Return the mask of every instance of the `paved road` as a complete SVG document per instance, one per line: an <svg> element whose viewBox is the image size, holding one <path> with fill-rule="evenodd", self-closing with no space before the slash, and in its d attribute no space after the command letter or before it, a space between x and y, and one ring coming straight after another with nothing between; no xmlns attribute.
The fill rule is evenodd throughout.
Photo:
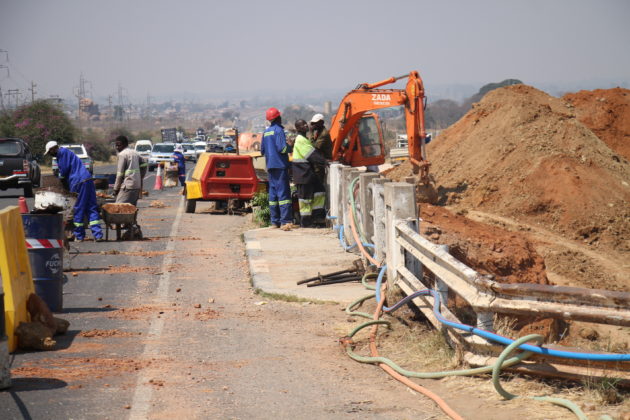
<svg viewBox="0 0 630 420"><path fill-rule="evenodd" d="M346 324L346 317L338 305L309 305L266 300L253 293L249 279L241 235L247 224L247 217L213 214L201 203L194 215L185 214L179 188L156 192L139 203L142 229L147 239L142 241L97 243L89 241L73 245L64 262L68 281L64 286L64 311L59 316L72 322L66 336L58 336L58 350L47 352L17 352L12 359L13 388L0 393L0 419L108 419L307 418L325 418L373 419L441 417L431 403L404 390L402 386L390 386L379 369L350 361L338 347L337 338L356 324ZM163 203L165 208L148 206L156 201Z"/></svg>

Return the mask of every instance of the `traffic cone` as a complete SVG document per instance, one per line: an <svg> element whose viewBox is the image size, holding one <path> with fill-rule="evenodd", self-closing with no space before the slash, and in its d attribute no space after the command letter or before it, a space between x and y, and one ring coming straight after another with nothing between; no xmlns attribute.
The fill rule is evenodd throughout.
<svg viewBox="0 0 630 420"><path fill-rule="evenodd" d="M29 209L28 208L27 203L24 197L19 197L18 202L18 206L21 214L27 214L29 213Z"/></svg>
<svg viewBox="0 0 630 420"><path fill-rule="evenodd" d="M154 186L154 190L162 190L163 187L162 182L162 176L161 165L158 165L158 166L155 183Z"/></svg>

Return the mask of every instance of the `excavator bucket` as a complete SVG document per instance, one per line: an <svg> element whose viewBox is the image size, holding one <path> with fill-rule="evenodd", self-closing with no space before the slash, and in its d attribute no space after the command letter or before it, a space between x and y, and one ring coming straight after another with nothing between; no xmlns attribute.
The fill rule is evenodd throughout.
<svg viewBox="0 0 630 420"><path fill-rule="evenodd" d="M435 182L432 176L430 175L424 178L418 178L418 182L416 182L416 202L422 203L437 204L439 197Z"/></svg>

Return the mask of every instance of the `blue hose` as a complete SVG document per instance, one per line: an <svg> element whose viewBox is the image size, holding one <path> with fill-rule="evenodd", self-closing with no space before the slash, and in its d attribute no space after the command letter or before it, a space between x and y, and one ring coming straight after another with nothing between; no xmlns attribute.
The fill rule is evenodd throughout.
<svg viewBox="0 0 630 420"><path fill-rule="evenodd" d="M512 344L515 340L484 330L468 325L450 321L443 317L440 311L440 297L438 293L430 289L424 289L406 297L391 307L383 307L384 312L392 312L399 308L404 304L418 296L425 295L431 295L434 299L433 311L438 320L444 324L451 327L475 334L486 339L508 346ZM630 361L630 354L598 354L577 352L561 351L528 344L521 344L518 348L535 353L543 355L557 357L580 360L599 361ZM387 266L383 264L377 278L376 285L376 302L379 303L381 299L380 291L383 278Z"/></svg>

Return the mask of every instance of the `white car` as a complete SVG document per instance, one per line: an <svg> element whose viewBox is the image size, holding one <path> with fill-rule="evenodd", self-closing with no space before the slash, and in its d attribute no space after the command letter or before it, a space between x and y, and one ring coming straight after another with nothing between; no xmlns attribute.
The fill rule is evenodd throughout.
<svg viewBox="0 0 630 420"><path fill-rule="evenodd" d="M199 141L194 143L193 144L195 150L196 158L197 160L201 154L205 152L206 152L207 143L204 141Z"/></svg>
<svg viewBox="0 0 630 420"><path fill-rule="evenodd" d="M89 171L90 174L93 174L94 167L94 163L92 159L88 154L83 144L70 144L68 145L59 145L60 148L66 148L70 150L76 154L80 158L83 163L85 168ZM52 162L52 170L54 175L57 176L59 172L58 167L57 159L53 157Z"/></svg>
<svg viewBox="0 0 630 420"><path fill-rule="evenodd" d="M184 158L187 160L196 161L197 159L196 151L194 146L193 143L182 143L183 151Z"/></svg>
<svg viewBox="0 0 630 420"><path fill-rule="evenodd" d="M152 149L153 148L153 144L151 140L137 140L135 144L135 146L134 150L142 157L148 160L150 158Z"/></svg>
<svg viewBox="0 0 630 420"><path fill-rule="evenodd" d="M172 158L175 147L175 143L158 143L153 146L151 154L149 160L148 167L149 171L154 171L157 166L161 163L166 162L172 162L175 160Z"/></svg>

